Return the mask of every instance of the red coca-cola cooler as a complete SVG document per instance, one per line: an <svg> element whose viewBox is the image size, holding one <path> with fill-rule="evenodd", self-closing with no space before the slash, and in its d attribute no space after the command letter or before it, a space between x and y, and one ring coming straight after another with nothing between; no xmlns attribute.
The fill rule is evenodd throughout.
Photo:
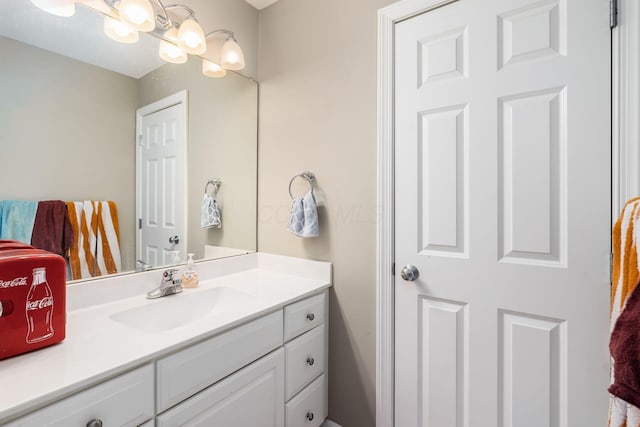
<svg viewBox="0 0 640 427"><path fill-rule="evenodd" d="M65 338L66 304L66 263L62 257L18 242L0 241L0 359L42 348L60 342Z"/></svg>

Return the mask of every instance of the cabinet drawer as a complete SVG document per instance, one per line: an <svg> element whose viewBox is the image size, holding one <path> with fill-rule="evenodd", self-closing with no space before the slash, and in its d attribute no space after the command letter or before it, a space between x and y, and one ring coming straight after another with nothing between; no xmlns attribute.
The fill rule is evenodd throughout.
<svg viewBox="0 0 640 427"><path fill-rule="evenodd" d="M316 427L321 426L327 416L327 397L326 376L323 374L314 381L286 404L286 427Z"/></svg>
<svg viewBox="0 0 640 427"><path fill-rule="evenodd" d="M100 420L104 426L137 426L152 418L154 414L153 366L150 364L105 382L46 407L6 425L13 427L21 426L25 427L36 426L63 427L85 427L90 420Z"/></svg>
<svg viewBox="0 0 640 427"><path fill-rule="evenodd" d="M287 306L284 309L285 322L284 327L284 340L288 341L305 332L323 323L325 319L326 303L326 291L324 293Z"/></svg>
<svg viewBox="0 0 640 427"><path fill-rule="evenodd" d="M283 321L283 314L281 310L200 343L158 361L157 366L157 412L159 413L200 391L278 347L283 343L282 327Z"/></svg>
<svg viewBox="0 0 640 427"><path fill-rule="evenodd" d="M308 332L285 345L286 357L286 400L289 400L315 378L326 370L325 333L325 324L320 326Z"/></svg>
<svg viewBox="0 0 640 427"><path fill-rule="evenodd" d="M198 394L161 415L157 419L157 427L185 427L200 426L245 427L253 426L268 427L284 427L284 351L279 349Z"/></svg>

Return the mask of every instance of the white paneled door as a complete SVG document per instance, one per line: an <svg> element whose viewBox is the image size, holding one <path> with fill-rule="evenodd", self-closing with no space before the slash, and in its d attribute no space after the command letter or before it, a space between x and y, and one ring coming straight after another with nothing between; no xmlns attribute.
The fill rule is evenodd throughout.
<svg viewBox="0 0 640 427"><path fill-rule="evenodd" d="M605 426L607 421L610 218L610 35L607 0L459 0L395 24L395 387L395 427L546 427Z"/></svg>
<svg viewBox="0 0 640 427"><path fill-rule="evenodd" d="M186 238L184 209L186 201L185 194L185 159L186 155L185 116L185 102L172 101L172 97L138 110L139 143L138 150L138 192L137 209L139 214L138 247L138 260L153 267L175 264L174 258L178 256L181 260L185 259ZM166 103L173 104L165 107Z"/></svg>

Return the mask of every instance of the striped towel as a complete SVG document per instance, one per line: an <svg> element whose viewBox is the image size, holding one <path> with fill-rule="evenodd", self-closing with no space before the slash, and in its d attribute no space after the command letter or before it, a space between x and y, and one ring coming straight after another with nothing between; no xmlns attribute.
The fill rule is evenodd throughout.
<svg viewBox="0 0 640 427"><path fill-rule="evenodd" d="M610 307L611 316L610 321L610 328L612 332L617 321L624 309L628 298L638 283L640 276L640 267L638 263L638 244L640 240L640 226L635 227L636 222L640 220L640 198L634 198L626 203L613 229L612 237L613 261L612 281ZM612 395L610 399L609 422L609 427L640 427L640 409L618 397ZM615 383L615 361L612 359L611 376L612 385Z"/></svg>
<svg viewBox="0 0 640 427"><path fill-rule="evenodd" d="M119 243L119 226L116 206L114 202L85 201L83 202L67 202L70 222L74 231L74 242L70 250L70 255L69 259L72 279L74 280L100 276L104 274L112 274L121 270L121 263Z"/></svg>
<svg viewBox="0 0 640 427"><path fill-rule="evenodd" d="M97 203L97 224L96 269L95 275L98 276L105 274L112 274L121 271L120 241L119 232L119 224L116 204L112 201L102 201Z"/></svg>

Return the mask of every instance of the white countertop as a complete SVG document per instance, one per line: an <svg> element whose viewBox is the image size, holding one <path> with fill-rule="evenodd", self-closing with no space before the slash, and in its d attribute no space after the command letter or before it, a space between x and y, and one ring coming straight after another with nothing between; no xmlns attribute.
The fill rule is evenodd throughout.
<svg viewBox="0 0 640 427"><path fill-rule="evenodd" d="M331 265L327 263L258 253L198 263L195 267L200 276L200 286L195 289L185 289L181 294L148 301L144 294L160 284L160 270L108 278L68 286L66 339L60 344L0 361L0 424L30 412L81 390L91 385L163 356L185 346L202 340L281 308L290 303L321 292L331 285ZM165 304L167 316L181 316L181 312L171 312L172 302L183 296L206 292L219 286L249 295L228 308L221 307L202 317L181 326L159 332L147 332L121 323L110 317L114 314L152 304Z"/></svg>

